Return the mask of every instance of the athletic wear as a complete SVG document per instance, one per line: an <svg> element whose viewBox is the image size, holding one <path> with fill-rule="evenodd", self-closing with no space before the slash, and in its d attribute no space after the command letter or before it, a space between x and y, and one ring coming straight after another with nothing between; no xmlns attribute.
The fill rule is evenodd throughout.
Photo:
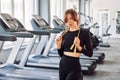
<svg viewBox="0 0 120 80"><path fill-rule="evenodd" d="M81 66L79 62L79 58L72 57L64 55L63 55L60 62L59 74L60 80L83 80L83 76L81 70Z"/></svg>
<svg viewBox="0 0 120 80"><path fill-rule="evenodd" d="M77 48L76 52L82 53L86 55L87 56L91 57L93 53L93 49L91 45L92 45L91 38L91 36L89 30L81 28L80 31L79 40L80 38L80 44L82 48L82 51L79 51ZM58 53L61 57L62 56L64 51L67 52L74 52L74 48L73 50L70 50L70 48L73 43L75 37L77 37L78 33L79 30L75 31L69 31L63 35L62 40L62 42L61 49L58 49Z"/></svg>
<svg viewBox="0 0 120 80"><path fill-rule="evenodd" d="M80 30L75 30L77 31L69 31L64 34L62 38L62 40L61 49L58 49L58 54L59 54L61 58L59 66L59 74L60 80L83 80L83 74L82 76L81 66L79 62L79 58L73 57L68 56L63 54L65 52L74 52L74 48L71 50L70 48L73 43L74 39L74 38L78 36L78 31ZM85 54L86 55L90 57L92 56L93 52L92 43L91 45L92 41L91 43L91 37L90 32L86 29L82 29L81 27L79 36L80 42L80 44L82 48L82 51L79 51L77 48L76 52Z"/></svg>

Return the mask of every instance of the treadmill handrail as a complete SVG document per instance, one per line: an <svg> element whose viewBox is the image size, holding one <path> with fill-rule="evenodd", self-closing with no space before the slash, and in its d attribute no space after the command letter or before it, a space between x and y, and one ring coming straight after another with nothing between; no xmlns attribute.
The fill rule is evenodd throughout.
<svg viewBox="0 0 120 80"><path fill-rule="evenodd" d="M2 33L0 33L0 41L16 41L17 40L15 36L13 35L6 34Z"/></svg>

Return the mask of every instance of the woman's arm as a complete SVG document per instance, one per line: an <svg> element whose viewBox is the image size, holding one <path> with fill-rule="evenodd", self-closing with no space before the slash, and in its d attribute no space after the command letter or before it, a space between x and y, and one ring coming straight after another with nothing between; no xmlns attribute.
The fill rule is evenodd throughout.
<svg viewBox="0 0 120 80"><path fill-rule="evenodd" d="M59 50L58 48L58 53L61 58L63 55L64 50L62 46Z"/></svg>
<svg viewBox="0 0 120 80"><path fill-rule="evenodd" d="M62 57L63 53L63 47L61 46L62 42L62 35L59 35L56 39L56 43L59 56Z"/></svg>
<svg viewBox="0 0 120 80"><path fill-rule="evenodd" d="M91 36L89 30L85 29L84 34L84 42L85 40L84 44L85 42L83 49L82 47L82 51L81 52L85 55L91 57L93 54L93 50L92 45Z"/></svg>

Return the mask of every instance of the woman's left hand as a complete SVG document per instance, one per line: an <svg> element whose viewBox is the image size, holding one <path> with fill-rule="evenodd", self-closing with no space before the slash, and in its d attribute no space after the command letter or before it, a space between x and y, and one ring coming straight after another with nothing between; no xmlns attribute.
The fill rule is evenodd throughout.
<svg viewBox="0 0 120 80"><path fill-rule="evenodd" d="M80 52L82 49L82 47L80 45L80 39L77 37L75 37L74 42L75 45L78 49Z"/></svg>

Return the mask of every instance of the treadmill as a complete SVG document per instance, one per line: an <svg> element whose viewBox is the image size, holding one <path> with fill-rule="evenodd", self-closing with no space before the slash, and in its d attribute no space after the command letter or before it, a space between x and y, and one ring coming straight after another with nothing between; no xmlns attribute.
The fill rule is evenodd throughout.
<svg viewBox="0 0 120 80"><path fill-rule="evenodd" d="M58 80L58 71L52 70L43 69L24 67L25 63L26 62L27 58L28 57L24 55L30 55L28 54L31 48L32 47L27 46L24 52L19 65L15 64L14 63L15 60L21 45L24 39L20 39L23 38L30 38L29 45L34 44L30 41L34 41L32 40L36 39L36 35L34 34L44 35L49 35L49 32L45 30L33 31L27 31L24 27L20 25L16 19L12 18L9 14L5 13L0 13L0 32L11 35L13 35L17 37L17 41L15 41L13 45L14 45L14 48L13 48L7 61L5 64L0 65L0 77L14 78L26 80L55 80L53 79ZM32 32L33 34L31 34ZM24 58L25 58L26 58L25 60ZM23 61L24 61L25 61L24 63ZM46 75L47 74L49 75Z"/></svg>
<svg viewBox="0 0 120 80"><path fill-rule="evenodd" d="M2 33L0 31L0 41L16 41L17 40L15 36L13 35ZM6 77L1 74L0 75L0 80L23 80L23 78L22 79L13 77ZM28 79L24 78L24 80L31 80L29 79ZM36 80L37 80L37 79L36 78Z"/></svg>
<svg viewBox="0 0 120 80"><path fill-rule="evenodd" d="M51 34L51 35L47 43L47 46L46 44L46 40L49 38L43 35L38 45L37 46L36 51L34 53L36 54L30 55L30 58L29 56L28 60L26 64L26 66L33 67L37 67L50 69L54 69L58 70L59 68L59 63L60 57L56 57L48 56L49 52L50 52L50 48L51 48L57 34L55 33L50 32ZM96 68L96 62L88 60L80 60L81 66L82 66L82 70L84 74L92 74ZM45 29L45 28L48 29L49 27L48 23L42 18L40 16L36 15L32 16L34 17L31 22L32 22L33 27L36 29L38 29L42 27ZM57 30L63 30L65 29L55 28Z"/></svg>
<svg viewBox="0 0 120 80"><path fill-rule="evenodd" d="M0 32L0 53L1 51L5 41L16 41L16 37L13 35L7 34L3 34L5 33ZM2 60L1 62L0 60L0 65L3 64Z"/></svg>
<svg viewBox="0 0 120 80"><path fill-rule="evenodd" d="M0 41L16 41L17 40L15 36L13 35L5 34L0 32ZM1 77L0 75L0 80L24 80L22 79L14 78L6 77L1 76L3 77ZM27 80L27 79L26 78L26 80Z"/></svg>
<svg viewBox="0 0 120 80"><path fill-rule="evenodd" d="M83 59L94 60L98 63L102 63L105 57L105 54L103 53L98 52L94 52L92 57L88 57L83 55L82 54L80 58ZM63 27L61 28L65 27L65 23L62 21L64 20L62 20L56 16L54 16L53 21L53 22L54 27L58 28L56 27L60 28ZM51 52L52 53L56 53L57 52L56 49L52 49Z"/></svg>

